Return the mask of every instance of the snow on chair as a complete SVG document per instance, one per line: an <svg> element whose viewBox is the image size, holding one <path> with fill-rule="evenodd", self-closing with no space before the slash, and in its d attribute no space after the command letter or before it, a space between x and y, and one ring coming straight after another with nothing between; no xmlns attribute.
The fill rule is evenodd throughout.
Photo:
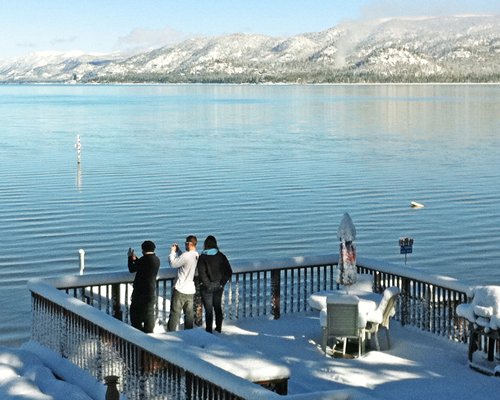
<svg viewBox="0 0 500 400"><path fill-rule="evenodd" d="M389 328L390 322L390 318L394 316L396 311L396 302L400 293L400 289L396 287L389 287L384 290L382 298L376 309L368 314L367 321L366 331L369 336L374 335L376 350L380 352L380 346L378 336L379 326L385 328L388 348L390 348Z"/></svg>
<svg viewBox="0 0 500 400"><path fill-rule="evenodd" d="M466 319L469 323L470 331L468 357L469 361L469 366L481 372L492 375L500 375L500 365L498 365L498 358L495 357L495 350L498 354L500 335L500 286L487 285L489 286L478 286L472 289L472 302L458 305L456 309L457 316ZM482 357L486 354L486 358Z"/></svg>
<svg viewBox="0 0 500 400"><path fill-rule="evenodd" d="M473 298L471 303L466 303L458 305L456 309L457 315L466 319L477 327L484 330L486 334L492 331L500 330L500 286L478 286L473 289Z"/></svg>
<svg viewBox="0 0 500 400"><path fill-rule="evenodd" d="M358 339L358 357L362 355L364 347L364 326L359 327L358 309L359 297L351 295L343 295L341 296L330 296L327 298L326 317L322 323L322 350L326 355L326 348L330 339L343 341L343 356L345 356L347 343L347 339ZM334 343L332 349L336 348Z"/></svg>

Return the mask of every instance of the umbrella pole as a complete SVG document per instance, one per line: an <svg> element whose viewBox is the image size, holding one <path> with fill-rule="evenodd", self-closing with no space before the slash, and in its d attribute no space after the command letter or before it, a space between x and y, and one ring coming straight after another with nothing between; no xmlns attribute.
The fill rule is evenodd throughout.
<svg viewBox="0 0 500 400"><path fill-rule="evenodd" d="M343 285L343 275L344 271L343 264L342 242L340 242L339 257L339 264L338 262L339 270L339 275L337 283L337 290L340 290L340 286Z"/></svg>

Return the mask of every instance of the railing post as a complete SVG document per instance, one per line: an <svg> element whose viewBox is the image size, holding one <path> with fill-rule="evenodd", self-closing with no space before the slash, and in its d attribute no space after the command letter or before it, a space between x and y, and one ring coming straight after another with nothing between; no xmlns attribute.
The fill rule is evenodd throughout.
<svg viewBox="0 0 500 400"><path fill-rule="evenodd" d="M422 297L423 315L421 315L423 329L428 332L431 332L431 317L433 306L431 301L432 295L432 285L423 283L422 286ZM451 328L450 334L454 334L454 325L452 315L454 311L453 308L453 312L449 314L451 319L450 322L450 330Z"/></svg>
<svg viewBox="0 0 500 400"><path fill-rule="evenodd" d="M474 324L471 322L469 322L469 329L470 335L469 333L468 354L468 358L469 362L472 362L473 358L473 354L478 348L477 341L479 337L478 333L474 327Z"/></svg>
<svg viewBox="0 0 500 400"><path fill-rule="evenodd" d="M106 394L105 396L105 400L119 400L119 391L118 393L117 385L119 377L111 375L112 376L107 376L103 379L105 379L105 383L107 386Z"/></svg>
<svg viewBox="0 0 500 400"><path fill-rule="evenodd" d="M381 281L381 274L378 272L374 272L373 275L373 285L372 289L374 293L382 293L383 291Z"/></svg>
<svg viewBox="0 0 500 400"><path fill-rule="evenodd" d="M111 298L112 304L112 308L113 316L117 319L122 320L122 314L120 300L120 284L112 284L112 294Z"/></svg>
<svg viewBox="0 0 500 400"><path fill-rule="evenodd" d="M192 392L193 394L193 383L194 379L193 378L193 374L186 370L184 375L185 381L185 397L187 400L191 400L193 397Z"/></svg>
<svg viewBox="0 0 500 400"><path fill-rule="evenodd" d="M487 359L489 362L493 362L494 361L495 351L495 340L491 335L487 335Z"/></svg>
<svg viewBox="0 0 500 400"><path fill-rule="evenodd" d="M272 313L275 319L280 319L280 296L281 278L280 280L281 274L281 269L276 269L271 271L271 289Z"/></svg>
<svg viewBox="0 0 500 400"><path fill-rule="evenodd" d="M202 301L200 285L200 280L198 276L194 277L194 281L196 290L194 296L194 303L193 305L195 310L194 317L194 324L197 326L202 326L203 324L203 314Z"/></svg>
<svg viewBox="0 0 500 400"><path fill-rule="evenodd" d="M402 277L401 298L402 299L401 306L401 325L403 326L409 321L410 299L410 281L408 278Z"/></svg>

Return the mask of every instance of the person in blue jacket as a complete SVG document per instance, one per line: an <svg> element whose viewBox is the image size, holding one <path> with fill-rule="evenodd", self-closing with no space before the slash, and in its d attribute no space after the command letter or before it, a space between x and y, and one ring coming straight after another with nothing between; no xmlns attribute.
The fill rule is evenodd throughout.
<svg viewBox="0 0 500 400"><path fill-rule="evenodd" d="M232 269L226 256L219 250L215 236L208 235L204 242L204 249L198 259L197 266L198 274L200 281L200 289L203 305L205 309L205 319L206 331L212 333L213 329L213 316L215 312L215 330L220 333L222 329L223 314L222 307L222 297L225 284L228 282L232 275Z"/></svg>

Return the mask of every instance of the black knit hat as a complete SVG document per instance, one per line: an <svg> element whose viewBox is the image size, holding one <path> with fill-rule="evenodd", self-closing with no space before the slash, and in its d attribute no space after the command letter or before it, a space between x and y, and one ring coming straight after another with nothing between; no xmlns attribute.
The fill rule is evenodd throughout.
<svg viewBox="0 0 500 400"><path fill-rule="evenodd" d="M141 246L143 252L154 252L156 247L154 243L155 242L149 241L151 240L147 240L143 242Z"/></svg>

